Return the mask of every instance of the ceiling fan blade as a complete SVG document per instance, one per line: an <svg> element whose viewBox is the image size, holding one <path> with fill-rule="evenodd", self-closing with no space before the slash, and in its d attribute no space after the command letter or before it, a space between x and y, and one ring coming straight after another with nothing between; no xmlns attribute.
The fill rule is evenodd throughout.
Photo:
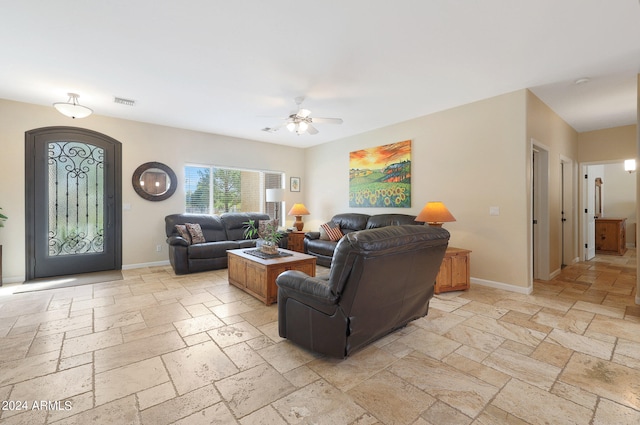
<svg viewBox="0 0 640 425"><path fill-rule="evenodd" d="M314 117L310 119L313 123L320 124L342 124L343 120L340 118L322 118Z"/></svg>
<svg viewBox="0 0 640 425"><path fill-rule="evenodd" d="M297 113L298 116L304 118L308 118L311 113L311 111L307 109L300 109Z"/></svg>
<svg viewBox="0 0 640 425"><path fill-rule="evenodd" d="M313 135L318 133L318 131L313 125L309 124L308 123L307 132L312 135Z"/></svg>

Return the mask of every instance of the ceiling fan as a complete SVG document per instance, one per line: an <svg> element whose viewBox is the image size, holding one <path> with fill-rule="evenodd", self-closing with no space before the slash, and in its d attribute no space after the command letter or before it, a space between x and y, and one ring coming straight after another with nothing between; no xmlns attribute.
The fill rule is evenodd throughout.
<svg viewBox="0 0 640 425"><path fill-rule="evenodd" d="M277 131L283 127L286 127L290 132L294 132L299 135L306 133L313 135L318 133L318 131L313 124L342 124L343 120L340 118L327 118L311 117L311 111L307 109L302 108L301 105L304 100L304 97L297 97L294 100L298 108L296 112L291 113L287 118L281 118L283 122L275 126L262 128L262 130L268 132L273 132Z"/></svg>

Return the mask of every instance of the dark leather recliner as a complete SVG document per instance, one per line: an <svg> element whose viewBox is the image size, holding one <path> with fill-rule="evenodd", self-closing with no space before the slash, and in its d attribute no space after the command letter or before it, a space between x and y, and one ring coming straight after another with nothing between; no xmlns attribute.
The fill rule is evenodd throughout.
<svg viewBox="0 0 640 425"><path fill-rule="evenodd" d="M352 232L342 237L336 248L328 278L311 277L299 271L286 271L277 277L279 335L307 349L333 357L342 358L414 320L427 314L430 300L434 293L434 284L448 244L449 234L445 229L425 226L404 225Z"/></svg>

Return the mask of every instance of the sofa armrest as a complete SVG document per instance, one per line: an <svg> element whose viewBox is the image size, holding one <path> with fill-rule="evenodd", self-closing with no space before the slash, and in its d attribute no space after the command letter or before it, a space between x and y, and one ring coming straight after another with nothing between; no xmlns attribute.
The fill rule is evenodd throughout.
<svg viewBox="0 0 640 425"><path fill-rule="evenodd" d="M290 270L282 273L277 277L276 282L279 288L285 291L288 297L296 299L300 301L313 303L314 304L334 305L338 302L338 297L331 293L330 287L327 279L323 279L315 277L311 277L300 271Z"/></svg>
<svg viewBox="0 0 640 425"><path fill-rule="evenodd" d="M308 232L306 233L305 234L305 238L310 239L319 239L320 237L320 232Z"/></svg>
<svg viewBox="0 0 640 425"><path fill-rule="evenodd" d="M278 231L281 237L278 243L279 248L288 249L288 232L284 231Z"/></svg>
<svg viewBox="0 0 640 425"><path fill-rule="evenodd" d="M169 245L176 246L189 246L189 244L185 239L180 236L174 235L171 236L167 238L167 242Z"/></svg>

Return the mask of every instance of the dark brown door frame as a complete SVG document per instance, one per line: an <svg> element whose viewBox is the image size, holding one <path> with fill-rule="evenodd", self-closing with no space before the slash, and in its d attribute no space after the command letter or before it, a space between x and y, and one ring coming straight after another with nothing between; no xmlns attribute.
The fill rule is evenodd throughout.
<svg viewBox="0 0 640 425"><path fill-rule="evenodd" d="M35 173L36 168L36 142L44 136L52 134L58 134L63 137L70 137L77 141L84 142L83 136L92 139L98 139L102 143L112 147L114 151L114 159L105 165L113 168L113 190L108 195L109 199L107 209L108 215L107 220L111 219L115 230L113 234L113 251L114 255L113 270L120 270L122 266L122 195L121 191L122 185L122 150L121 143L114 139L101 133L86 129L74 127L57 126L59 127L46 127L32 130L25 132L25 225L26 269L25 276L27 281L36 278L36 254L35 250L36 228L36 211L37 193Z"/></svg>

